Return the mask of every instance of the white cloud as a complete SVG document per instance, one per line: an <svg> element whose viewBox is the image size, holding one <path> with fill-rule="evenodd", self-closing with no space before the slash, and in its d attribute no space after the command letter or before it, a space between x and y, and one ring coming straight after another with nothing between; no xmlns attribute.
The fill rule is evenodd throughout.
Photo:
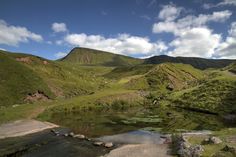
<svg viewBox="0 0 236 157"><path fill-rule="evenodd" d="M223 2L218 3L218 6L227 5L236 5L236 0L223 0Z"/></svg>
<svg viewBox="0 0 236 157"><path fill-rule="evenodd" d="M56 58L61 58L66 56L68 54L64 52L59 52L54 55Z"/></svg>
<svg viewBox="0 0 236 157"><path fill-rule="evenodd" d="M232 5L236 6L236 0L224 0L216 4L207 3L203 4L203 8L205 9L209 9L218 7L223 6L227 6L225 5L231 6L229 5L234 6Z"/></svg>
<svg viewBox="0 0 236 157"><path fill-rule="evenodd" d="M157 23L154 24L152 30L155 33L159 33L164 32L169 33L173 33L176 35L181 34L182 29L183 30L190 29L190 28L203 26L208 23L211 22L223 22L229 18L232 14L232 12L227 10L224 11L214 12L212 14L204 15L206 14L201 14L197 16L191 15L189 15L183 18L173 21L165 21Z"/></svg>
<svg viewBox="0 0 236 157"><path fill-rule="evenodd" d="M91 48L115 53L127 55L133 55L137 54L146 55L156 54L157 55L166 50L167 50L167 48L164 42L160 41L154 42L150 42L149 38L144 37L132 36L128 34L120 34L115 37L111 38L105 38L104 36L98 35L89 35L82 33L80 34L68 34L65 38L64 40L69 44L75 46L77 46Z"/></svg>
<svg viewBox="0 0 236 157"><path fill-rule="evenodd" d="M17 46L19 43L24 42L28 42L29 39L34 41L39 42L43 40L42 36L38 34L32 32L27 29L28 28L18 26L8 25L4 20L0 20L0 44L3 44L13 46Z"/></svg>
<svg viewBox="0 0 236 157"><path fill-rule="evenodd" d="M213 31L206 26L210 22L223 22L227 20L233 13L227 10L226 10L224 11L213 12L212 14L201 14L197 16L192 15L188 15L182 18L180 18L170 21L171 20L166 20L156 23L154 23L153 28L153 33L170 33L174 34L175 38L172 42L169 43L169 50L168 55L177 56L205 57L209 58L213 56L221 41L221 35L213 33Z"/></svg>
<svg viewBox="0 0 236 157"><path fill-rule="evenodd" d="M159 13L158 18L162 20L168 21L172 21L176 19L180 14L182 9L181 7L176 7L175 5L171 4L167 5L164 5L162 9Z"/></svg>
<svg viewBox="0 0 236 157"><path fill-rule="evenodd" d="M215 57L220 58L225 58L232 59L232 58L236 59L236 22L233 22L231 25L231 27L228 33L228 36L225 41L221 43L216 51L215 56Z"/></svg>
<svg viewBox="0 0 236 157"><path fill-rule="evenodd" d="M202 27L198 27L198 28L187 29L187 30L182 32L182 34L175 39L169 45L174 47L174 50L169 52L168 55L175 56L197 57L202 57L209 58L214 54L215 50L219 44L221 40L221 36L217 34L212 34L212 32L210 29Z"/></svg>
<svg viewBox="0 0 236 157"><path fill-rule="evenodd" d="M6 49L0 48L0 50L5 51L6 51Z"/></svg>
<svg viewBox="0 0 236 157"><path fill-rule="evenodd" d="M67 27L65 23L53 23L51 28L52 28L53 31L57 33L60 32L67 32L67 30L68 32Z"/></svg>

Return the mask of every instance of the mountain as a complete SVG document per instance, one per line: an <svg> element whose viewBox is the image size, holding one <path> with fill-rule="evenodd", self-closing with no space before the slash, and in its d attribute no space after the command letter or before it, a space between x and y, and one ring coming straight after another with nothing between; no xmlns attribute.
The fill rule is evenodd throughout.
<svg viewBox="0 0 236 157"><path fill-rule="evenodd" d="M209 68L222 68L227 66L232 63L236 61L236 60L220 59L209 59L193 57L172 57L164 55L159 55L161 56L156 56L145 59L144 64L159 64L168 62L173 63L178 63L189 64L196 68L203 70Z"/></svg>
<svg viewBox="0 0 236 157"><path fill-rule="evenodd" d="M59 60L65 62L78 63L82 65L93 65L108 66L112 67L113 66L132 66L142 64L158 64L170 62L171 63L178 63L189 64L196 68L203 70L209 68L222 68L227 66L236 61L236 60L220 59L209 59L193 57L174 57L163 55L151 57L146 59L142 59L134 58L117 54L92 49L84 48L77 47L77 48L72 49L68 55L61 59Z"/></svg>
<svg viewBox="0 0 236 157"><path fill-rule="evenodd" d="M199 65L203 61L208 63L212 63L211 66L221 61L223 66L233 61L229 60L213 60L197 58L187 58L181 57L180 62L185 62L190 64L190 65L179 63L166 63L171 62L174 57L162 56L157 56L158 60L155 64L148 64L152 58L143 60L96 50L81 48L74 48L67 56L59 60L55 61L48 60L37 56L19 53L12 53L4 51L0 51L0 94L0 106L8 106L41 100L53 100L59 98L70 98L82 95L88 95L97 91L110 88L113 88L125 90L151 90L172 91L181 90L195 84L202 79L204 72L191 66L191 64L196 63ZM235 69L235 63L224 68L233 73ZM189 62L194 60L197 62ZM203 66L207 65L202 63Z"/></svg>
<svg viewBox="0 0 236 157"><path fill-rule="evenodd" d="M102 51L85 48L73 48L68 55L61 59L60 60L60 61L78 63L84 65L91 65L110 66L125 66L141 64L143 61L143 60L130 57L116 54L111 53Z"/></svg>
<svg viewBox="0 0 236 157"><path fill-rule="evenodd" d="M111 69L108 67L88 67L66 62L51 61L40 57L27 54L17 53L12 53L4 51L0 51L0 94L0 106L10 106L16 104L20 104L30 102L34 102L40 100L52 100L59 97L64 98L68 98L80 95L88 94L105 87L105 82L106 80L100 77L97 77L97 75L101 75L105 72Z"/></svg>

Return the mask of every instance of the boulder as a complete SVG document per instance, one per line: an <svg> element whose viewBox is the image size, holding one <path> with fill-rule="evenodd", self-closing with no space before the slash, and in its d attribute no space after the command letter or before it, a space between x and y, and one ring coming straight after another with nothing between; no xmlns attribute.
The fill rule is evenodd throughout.
<svg viewBox="0 0 236 157"><path fill-rule="evenodd" d="M69 136L73 137L75 135L73 134L75 133L71 132L70 131Z"/></svg>
<svg viewBox="0 0 236 157"><path fill-rule="evenodd" d="M93 143L95 146L100 146L104 144L103 142L97 141Z"/></svg>
<svg viewBox="0 0 236 157"><path fill-rule="evenodd" d="M85 135L79 134L74 135L73 137L81 139L85 139Z"/></svg>
<svg viewBox="0 0 236 157"><path fill-rule="evenodd" d="M212 137L209 138L209 143L214 144L218 144L222 143L222 140L220 138L212 136Z"/></svg>
<svg viewBox="0 0 236 157"><path fill-rule="evenodd" d="M108 142L103 145L107 148L109 148L113 147L113 143L112 142Z"/></svg>

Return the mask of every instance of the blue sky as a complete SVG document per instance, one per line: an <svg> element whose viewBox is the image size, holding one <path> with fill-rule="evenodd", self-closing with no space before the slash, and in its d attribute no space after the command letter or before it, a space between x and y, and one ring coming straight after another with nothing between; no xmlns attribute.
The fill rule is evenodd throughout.
<svg viewBox="0 0 236 157"><path fill-rule="evenodd" d="M50 59L56 59L64 56L74 47L78 46L92 48L111 52L130 56L143 58L151 56L164 54L174 56L184 56L212 58L236 58L236 0L171 0L173 1L160 0L59 0L0 0L0 48L8 51L29 53Z"/></svg>

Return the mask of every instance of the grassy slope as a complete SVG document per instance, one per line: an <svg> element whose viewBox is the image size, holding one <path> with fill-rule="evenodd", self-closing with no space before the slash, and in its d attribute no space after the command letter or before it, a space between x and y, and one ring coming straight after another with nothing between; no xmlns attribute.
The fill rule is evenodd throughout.
<svg viewBox="0 0 236 157"><path fill-rule="evenodd" d="M168 91L168 88L172 88L175 90L179 90L185 88L186 88L192 84L196 83L196 82L204 77L204 75L200 70L196 69L189 65L179 64L166 63L158 65L157 65L153 67L147 72L142 75L142 76L132 79L126 84L128 88L133 89L140 89L153 90Z"/></svg>
<svg viewBox="0 0 236 157"><path fill-rule="evenodd" d="M174 57L163 55L159 56L157 56L151 57L147 59L145 59L144 63L147 64L159 64L168 62L173 63L178 63L189 64L196 68L200 69L215 68L222 68L226 66L227 66L233 62L235 62L235 60L219 59L218 60L214 59L197 58L195 57Z"/></svg>
<svg viewBox="0 0 236 157"><path fill-rule="evenodd" d="M61 59L63 61L77 63L85 65L91 65L110 66L123 66L140 64L144 61L143 60L116 54L106 52L102 51L84 48L74 48L67 56Z"/></svg>
<svg viewBox="0 0 236 157"><path fill-rule="evenodd" d="M38 91L45 92L43 93L52 98L54 97L54 95L50 90L45 82L44 82L42 78L37 75L34 71L28 68L24 65L21 63L16 61L8 56L9 55L2 51L0 51L0 83L0 106L6 106L24 102L25 97L30 93L32 94Z"/></svg>
<svg viewBox="0 0 236 157"><path fill-rule="evenodd" d="M126 92L131 93L135 93L137 90L142 89L155 91L159 94L167 91L171 93L169 97L170 101L182 107L194 107L203 109L216 110L216 109L228 112L234 111L234 101L233 97L235 96L235 80L234 75L225 71L217 71L213 72L209 71L203 72L188 65L167 63L158 65L141 65L112 68L113 67L95 66L89 66L81 65L81 63L72 63L67 61L63 62L57 61L56 62L50 61L38 57L21 54L3 54L9 61L6 63L19 67L25 67L22 69L28 69L25 71L30 71L30 76L39 77L45 86L48 86L47 90L50 89L56 96L70 98L65 100L61 98L52 102L46 103L47 105L43 105L43 110L39 109L39 105L35 107L25 105L19 108L19 114L24 106L25 106L26 111L38 113L42 112L48 105L53 107L57 110L58 108L63 109L80 108L80 106L92 106L97 103L97 100L102 100L101 97L108 98L112 95L116 95L119 97L124 97L119 95ZM16 113L15 117L12 113L12 118L9 118L7 112L12 111L17 112L18 107L14 108L9 108L2 111L3 115L3 119L15 119L21 115ZM14 58L18 57L31 57L32 62L28 63L16 62ZM165 88L170 85L175 89L172 93ZM203 80L205 73L212 73L204 82ZM50 108L50 112L45 112L44 116L45 116L52 111ZM45 60L48 64L43 64ZM88 100L83 101L83 97ZM7 87L11 87L11 85L7 85ZM0 64L4 64L1 61ZM86 95L81 97L80 95ZM41 88L44 87L40 85Z"/></svg>
<svg viewBox="0 0 236 157"><path fill-rule="evenodd" d="M66 97L66 98L84 94L88 94L94 92L94 91L104 87L105 86L107 81L103 78L101 77L97 77L111 70L113 68L106 67L102 67L98 66L94 67L88 66L82 66L79 64L66 62L50 61L49 61L45 59L34 56L22 54L14 54L12 53L7 55L11 56L9 57L16 58L20 58L29 57L31 61L30 63L21 63L23 64L27 67L32 70L46 82L52 92L57 96L62 97ZM47 61L47 64L44 64L44 61Z"/></svg>
<svg viewBox="0 0 236 157"><path fill-rule="evenodd" d="M209 76L202 84L198 86L188 90L179 92L176 97L176 95L175 95L173 102L176 106L194 109L213 112L214 113L224 114L228 113L235 114L236 112L236 98L235 100L236 94L236 76L231 74L226 71L213 71Z"/></svg>

